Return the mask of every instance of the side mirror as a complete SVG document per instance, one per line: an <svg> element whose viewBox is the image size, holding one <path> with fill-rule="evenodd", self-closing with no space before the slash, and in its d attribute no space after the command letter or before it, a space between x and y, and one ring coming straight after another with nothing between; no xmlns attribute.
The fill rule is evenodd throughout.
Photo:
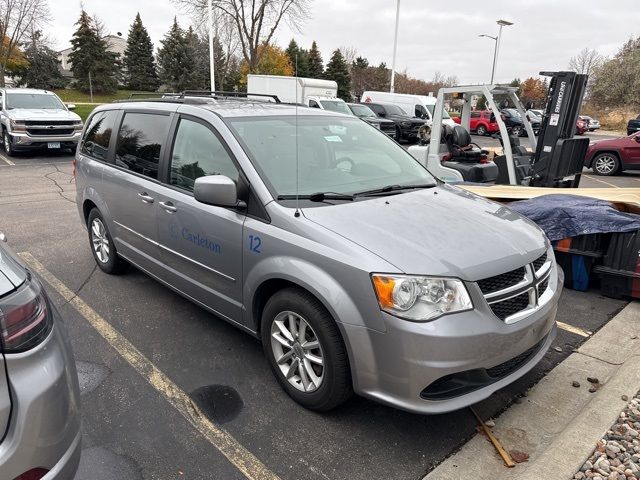
<svg viewBox="0 0 640 480"><path fill-rule="evenodd" d="M71 111L76 109L76 105L71 103L67 104L66 105L68 110L72 110Z"/></svg>
<svg viewBox="0 0 640 480"><path fill-rule="evenodd" d="M640 143L640 135L636 135L633 137L636 142L639 143Z"/></svg>
<svg viewBox="0 0 640 480"><path fill-rule="evenodd" d="M236 183L228 177L223 175L211 175L196 178L194 188L194 198L199 202L211 205L226 207L242 207L245 203L238 200L238 196Z"/></svg>

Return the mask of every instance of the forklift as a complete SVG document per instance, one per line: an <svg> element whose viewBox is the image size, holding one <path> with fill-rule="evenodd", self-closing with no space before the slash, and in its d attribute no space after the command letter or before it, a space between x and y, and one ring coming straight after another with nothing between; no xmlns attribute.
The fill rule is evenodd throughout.
<svg viewBox="0 0 640 480"><path fill-rule="evenodd" d="M589 138L574 138L575 127L585 90L588 76L571 72L540 72L540 75L551 77L548 94L538 140L522 104L516 94L517 88L497 85L478 85L441 88L438 93L431 129L420 144L409 148L409 153L429 169L433 175L447 183L473 182L563 188L578 188L584 159L589 143ZM470 130L471 98L476 95L484 95L487 102L487 109L491 111L499 128L499 134L494 135L502 143L503 153L488 162L486 152L471 142ZM531 151L521 145L518 137L512 135L503 120L496 96L500 96L514 105L522 119ZM461 97L463 101L461 124L452 128L441 124L445 95Z"/></svg>

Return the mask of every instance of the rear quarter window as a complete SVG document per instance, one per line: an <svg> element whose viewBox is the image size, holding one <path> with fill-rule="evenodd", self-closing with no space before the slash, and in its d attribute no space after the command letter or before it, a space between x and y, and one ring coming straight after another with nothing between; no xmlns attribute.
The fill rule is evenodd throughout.
<svg viewBox="0 0 640 480"><path fill-rule="evenodd" d="M109 144L117 115L117 111L112 110L98 112L92 116L86 128L82 142L81 152L86 155L102 161L106 161L108 156Z"/></svg>

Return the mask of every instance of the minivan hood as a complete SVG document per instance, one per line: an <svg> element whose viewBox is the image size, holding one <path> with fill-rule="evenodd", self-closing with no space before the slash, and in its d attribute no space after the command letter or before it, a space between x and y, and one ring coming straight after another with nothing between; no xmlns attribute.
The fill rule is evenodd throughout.
<svg viewBox="0 0 640 480"><path fill-rule="evenodd" d="M352 241L382 258L405 273L412 274L451 276L470 281L474 281L511 270L533 261L545 252L548 244L544 233L531 221L504 206L487 200L455 187L445 185L402 194L375 198L337 205L304 209L304 217Z"/></svg>
<svg viewBox="0 0 640 480"><path fill-rule="evenodd" d="M75 113L62 109L29 109L15 108L17 109L6 110L5 112L10 119L19 120L66 120L75 121L80 120L80 116Z"/></svg>

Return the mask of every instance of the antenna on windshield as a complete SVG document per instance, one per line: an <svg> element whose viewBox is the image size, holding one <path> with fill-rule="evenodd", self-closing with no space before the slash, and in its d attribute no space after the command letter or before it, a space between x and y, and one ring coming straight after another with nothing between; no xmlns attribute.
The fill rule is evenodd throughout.
<svg viewBox="0 0 640 480"><path fill-rule="evenodd" d="M295 89L296 93L295 100L295 149L296 171L296 209L294 213L294 217L298 218L300 216L299 203L299 166L298 143L298 77L298 52L296 52L295 69Z"/></svg>

